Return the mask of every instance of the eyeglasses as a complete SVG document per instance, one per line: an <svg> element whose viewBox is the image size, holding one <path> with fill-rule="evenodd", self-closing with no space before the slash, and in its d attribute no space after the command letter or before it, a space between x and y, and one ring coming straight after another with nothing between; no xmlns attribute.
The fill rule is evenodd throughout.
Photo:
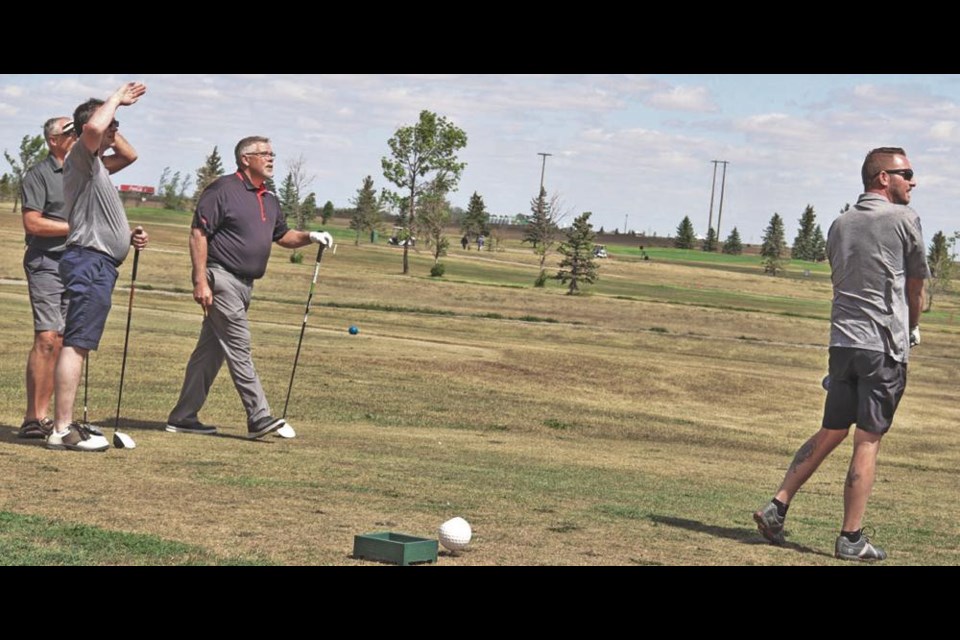
<svg viewBox="0 0 960 640"><path fill-rule="evenodd" d="M272 159L276 157L276 153L271 151L260 151L256 152L249 152L242 155L251 156L264 157Z"/></svg>
<svg viewBox="0 0 960 640"><path fill-rule="evenodd" d="M913 179L914 175L914 171L911 169L887 169L879 171L876 175L879 175L879 173L885 172L889 174L896 174L902 176L905 180L909 181Z"/></svg>

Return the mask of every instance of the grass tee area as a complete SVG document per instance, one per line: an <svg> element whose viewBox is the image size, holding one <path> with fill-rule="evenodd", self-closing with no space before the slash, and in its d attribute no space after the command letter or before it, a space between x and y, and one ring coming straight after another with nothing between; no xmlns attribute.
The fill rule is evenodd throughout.
<svg viewBox="0 0 960 640"><path fill-rule="evenodd" d="M430 278L429 250L411 251L411 275L401 276L401 249L381 243L354 245L351 231L332 225L340 247L323 258L287 416L299 437L247 442L243 410L224 366L200 419L219 428L217 437L163 432L203 317L193 299L187 246L189 215L143 209L128 212L152 237L140 260L120 423L138 447L99 454L47 451L40 442L16 439L25 403L24 368L33 333L22 259L23 227L7 205L0 216L0 475L0 564L369 564L351 556L354 535L386 530L433 538L441 522L460 515L473 525L473 541L461 556L440 555L437 565L695 565L842 564L831 555L841 519L843 483L853 438L839 448L795 499L787 520L787 547L770 547L757 532L750 514L773 494L795 450L820 426L831 294L828 265L789 264L786 277L763 276L757 256L730 257L667 249L649 249L650 261L641 261L637 247L608 244L598 283L572 298L555 282L536 290L537 258L527 246L508 239L502 251L464 251L452 241L444 278ZM907 393L881 452L877 480L865 521L890 556L885 564L959 564L960 560L960 404L960 297L942 294L922 320L923 342L911 355ZM255 286L251 311L255 362L275 416L282 411L317 252L307 246L302 264L291 263L288 250L275 246L267 273ZM132 258L122 266L104 339L90 361L89 417L110 435L116 406ZM82 384L74 415L83 414Z"/></svg>

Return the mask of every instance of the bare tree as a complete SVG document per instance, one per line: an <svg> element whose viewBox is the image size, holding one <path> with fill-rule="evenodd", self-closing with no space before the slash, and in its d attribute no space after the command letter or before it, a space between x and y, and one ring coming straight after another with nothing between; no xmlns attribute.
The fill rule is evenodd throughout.
<svg viewBox="0 0 960 640"><path fill-rule="evenodd" d="M313 212L307 212L299 195L305 193L308 187L315 179L315 175L308 175L306 169L306 161L302 153L298 157L288 163L288 173L286 182L292 190L288 204L289 210L285 212L288 216L293 215L297 230L305 230L307 214L313 215Z"/></svg>

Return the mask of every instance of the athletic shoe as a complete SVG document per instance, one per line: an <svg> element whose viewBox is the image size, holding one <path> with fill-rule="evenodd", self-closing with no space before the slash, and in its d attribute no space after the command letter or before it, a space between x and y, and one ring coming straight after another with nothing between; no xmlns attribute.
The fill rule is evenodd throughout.
<svg viewBox="0 0 960 640"><path fill-rule="evenodd" d="M271 416L267 416L248 426L248 438L253 439L259 438L278 430L285 425L285 421L281 419L277 419Z"/></svg>
<svg viewBox="0 0 960 640"><path fill-rule="evenodd" d="M859 541L855 543L850 542L844 535L838 536L835 546L835 557L839 559L861 561L883 561L887 556L886 552L882 549L871 544L867 536L863 534L863 530L861 528L861 537Z"/></svg>
<svg viewBox="0 0 960 640"><path fill-rule="evenodd" d="M91 451L104 451L110 448L110 444L104 437L93 434L86 426L79 423L74 422L69 425L67 433L60 434L54 430L46 439L46 445L47 449L62 450Z"/></svg>
<svg viewBox="0 0 960 640"><path fill-rule="evenodd" d="M761 509L754 513L753 517L763 537L773 544L782 546L785 542L784 533L784 526L785 518L779 516L776 505L771 501Z"/></svg>
<svg viewBox="0 0 960 640"><path fill-rule="evenodd" d="M44 439L52 433L54 424L49 418L43 418L39 420L26 420L21 426L18 433L18 437L26 439Z"/></svg>
<svg viewBox="0 0 960 640"><path fill-rule="evenodd" d="M284 425L280 428L274 432L274 436L286 439L291 439L296 437L296 433L293 427L288 423L284 421Z"/></svg>
<svg viewBox="0 0 960 640"><path fill-rule="evenodd" d="M170 422L165 426L165 431L173 433L190 433L208 435L216 434L218 430L214 427L208 426L198 422L189 423L185 422L176 423Z"/></svg>

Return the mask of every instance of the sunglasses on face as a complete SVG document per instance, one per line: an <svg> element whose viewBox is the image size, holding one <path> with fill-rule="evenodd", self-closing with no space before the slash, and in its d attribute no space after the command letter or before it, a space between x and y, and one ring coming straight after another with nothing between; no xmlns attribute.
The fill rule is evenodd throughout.
<svg viewBox="0 0 960 640"><path fill-rule="evenodd" d="M909 181L913 179L914 175L914 171L911 169L892 169L888 170L881 170L877 175L880 173L885 172L889 174L896 174L902 176L905 180Z"/></svg>

